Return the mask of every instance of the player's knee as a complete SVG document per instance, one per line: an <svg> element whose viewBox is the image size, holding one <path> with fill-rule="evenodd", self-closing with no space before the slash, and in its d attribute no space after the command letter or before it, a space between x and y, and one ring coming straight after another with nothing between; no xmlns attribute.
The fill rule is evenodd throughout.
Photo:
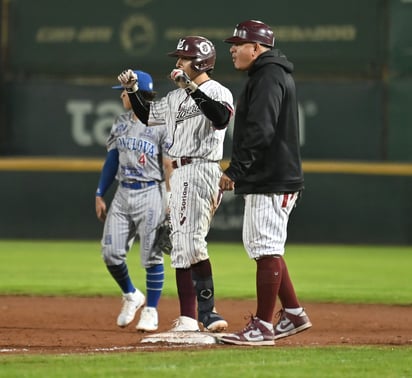
<svg viewBox="0 0 412 378"><path fill-rule="evenodd" d="M103 248L102 251L102 256L103 260L106 265L119 265L126 261L126 252L124 251L115 250L111 248Z"/></svg>

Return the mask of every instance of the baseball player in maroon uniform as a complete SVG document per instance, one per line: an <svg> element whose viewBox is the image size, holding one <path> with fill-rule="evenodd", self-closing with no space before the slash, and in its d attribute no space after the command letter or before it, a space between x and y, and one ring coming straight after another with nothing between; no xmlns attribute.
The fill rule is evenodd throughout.
<svg viewBox="0 0 412 378"><path fill-rule="evenodd" d="M288 336L309 328L311 324L307 315L299 303L284 259L285 246L289 216L304 186L304 180L300 152L297 102L295 84L292 75L293 66L279 50L274 49L274 35L269 26L259 21L249 20L237 25L232 36L224 41L231 44L230 51L235 69L248 72L248 80L238 100L234 126L232 158L220 181L221 190L233 190L244 197L245 202L243 232L243 242L249 257L256 261L257 311L243 331L221 337L221 341L232 344L257 345L274 345L275 339ZM284 308L279 321L274 328L272 323L277 295Z"/></svg>
<svg viewBox="0 0 412 378"><path fill-rule="evenodd" d="M103 167L96 194L96 213L99 220L104 221L104 227L102 241L102 256L108 270L123 292L123 305L117 320L118 327L125 327L132 322L137 311L146 303L136 327L138 331L155 331L158 327L158 316L157 307L162 291L164 279L164 271L162 251L157 243L160 225L166 218L166 200L164 200L165 184L164 167L171 169L171 163L166 154L170 144L167 138L167 131L164 125L157 128L149 128L138 119L131 109L130 99L124 89L121 94L123 105L127 112L117 117L114 122L107 143L107 156ZM129 275L126 257L136 237L140 238L140 251L141 263L146 271L146 299L144 294L134 286ZM148 73L141 71L133 71L139 78L142 97L151 101L155 95L152 78ZM106 204L103 197L115 178L119 183L106 217ZM113 89L123 89L120 85Z"/></svg>
<svg viewBox="0 0 412 378"><path fill-rule="evenodd" d="M233 113L233 96L229 90L210 77L215 64L216 54L214 45L206 38L199 36L187 36L179 40L176 49L168 55L177 58L176 67L170 74L171 79L175 81L179 88L170 92L159 101L150 103L142 98L138 80L131 70L127 70L119 75L119 81L128 91L134 111L143 122L149 125L166 124L173 141L168 153L173 160L174 169L170 180L171 192L170 206L172 227L171 237L172 241L171 262L176 271L176 280L180 306L180 316L174 324L173 331L199 331L198 320L208 331L217 332L224 330L228 324L216 311L214 305L214 288L211 265L205 239L209 231L212 218L221 200L221 193L218 185L221 174L220 161L223 155L223 143L227 126Z"/></svg>

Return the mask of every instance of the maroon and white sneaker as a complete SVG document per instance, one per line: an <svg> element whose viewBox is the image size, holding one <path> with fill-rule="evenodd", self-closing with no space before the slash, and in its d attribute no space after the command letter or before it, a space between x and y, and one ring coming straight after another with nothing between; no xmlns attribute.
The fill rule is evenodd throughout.
<svg viewBox="0 0 412 378"><path fill-rule="evenodd" d="M309 319L309 318L303 308L299 315L294 315L282 309L278 312L279 320L275 326L274 333L274 339L278 339L293 335L300 332L306 330L312 326L312 324Z"/></svg>
<svg viewBox="0 0 412 378"><path fill-rule="evenodd" d="M218 337L218 340L223 343L239 345L260 346L264 346L269 345L273 346L275 343L274 339L274 335L273 324L265 322L258 318L252 316L251 319L247 325L243 330L236 333L223 335Z"/></svg>

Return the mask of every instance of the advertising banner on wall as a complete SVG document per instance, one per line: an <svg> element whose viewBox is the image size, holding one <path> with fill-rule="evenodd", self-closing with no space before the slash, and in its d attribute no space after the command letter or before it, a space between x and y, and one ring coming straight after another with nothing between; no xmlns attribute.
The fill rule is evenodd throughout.
<svg viewBox="0 0 412 378"><path fill-rule="evenodd" d="M217 73L223 75L232 73L232 63L228 52L229 46L222 41L231 35L237 23L251 18L262 20L273 28L276 38L276 45L295 63L298 74L349 74L377 76L382 70L384 47L384 35L385 0L347 0L343 1L317 0L308 1L304 0L261 1L253 4L246 0L226 1L225 8L219 0L211 0L203 5L200 13L196 2L183 0L178 3L162 0L107 0L103 2L96 0L73 0L65 3L63 12L61 2L53 0L3 0L8 5L7 31L7 69L13 74L72 75L107 75L132 65L137 65L142 69L166 73L170 72L170 58L165 55L175 47L179 38L189 35L203 35L214 42L218 53Z"/></svg>
<svg viewBox="0 0 412 378"><path fill-rule="evenodd" d="M110 85L82 85L59 81L29 80L24 83L8 83L6 100L7 117L10 139L2 153L16 155L69 156L80 156L97 157L105 155L105 143L115 116L124 112L120 98L120 91L113 90ZM341 82L297 82L302 153L303 159L313 159L378 160L382 158L382 130L383 126L382 85L375 81ZM155 88L159 97L175 87L171 80L155 81ZM224 83L233 93L235 100L243 87L243 79ZM224 148L226 158L230 157L233 127L233 119L227 131Z"/></svg>

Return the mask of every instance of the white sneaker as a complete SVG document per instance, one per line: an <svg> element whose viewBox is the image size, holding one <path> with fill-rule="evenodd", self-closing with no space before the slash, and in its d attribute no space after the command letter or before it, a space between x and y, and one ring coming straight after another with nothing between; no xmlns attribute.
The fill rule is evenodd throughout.
<svg viewBox="0 0 412 378"><path fill-rule="evenodd" d="M173 328L169 331L171 332L175 332L194 331L200 331L199 326L197 320L194 319L186 316L179 316L179 318L175 320L173 324Z"/></svg>
<svg viewBox="0 0 412 378"><path fill-rule="evenodd" d="M128 293L123 295L122 301L123 303L120 314L118 315L117 322L118 327L125 327L130 324L133 320L138 309L144 305L145 301L145 297L142 292L141 293L137 288L134 293Z"/></svg>
<svg viewBox="0 0 412 378"><path fill-rule="evenodd" d="M141 313L139 322L138 323L136 327L137 331L148 331L146 332L154 331L158 329L158 313L156 308L154 307L144 307Z"/></svg>

